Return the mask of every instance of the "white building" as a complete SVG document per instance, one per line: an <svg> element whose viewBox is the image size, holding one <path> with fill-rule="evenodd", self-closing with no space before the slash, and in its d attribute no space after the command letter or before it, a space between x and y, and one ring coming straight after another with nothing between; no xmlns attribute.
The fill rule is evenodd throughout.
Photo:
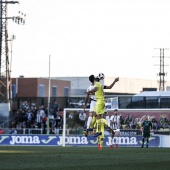
<svg viewBox="0 0 170 170"><path fill-rule="evenodd" d="M159 84L158 80L137 79L135 78L126 78L120 77L119 80L120 81L116 83L112 89L106 90L105 91L106 94L134 94L139 93L144 90L142 89L144 88L155 88L158 92L159 88ZM55 79L62 80L67 80L71 82L71 96L83 95L90 83L88 77L58 77ZM105 79L100 83L103 83L105 85L109 85L114 81L115 77L105 77ZM165 91L169 91L170 89L170 81L166 81L165 84Z"/></svg>

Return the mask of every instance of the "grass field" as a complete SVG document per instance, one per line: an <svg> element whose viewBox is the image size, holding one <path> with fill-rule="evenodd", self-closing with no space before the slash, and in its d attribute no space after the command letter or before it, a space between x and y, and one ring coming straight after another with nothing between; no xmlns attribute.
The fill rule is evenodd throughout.
<svg viewBox="0 0 170 170"><path fill-rule="evenodd" d="M115 148L111 151L109 147L104 147L102 151L98 150L97 147L70 147L36 146L0 146L0 170L23 170L21 169L28 170L61 170L65 169L70 170L93 170L98 169L98 170L102 169L109 170L113 169L120 170L129 170L127 169L133 170L137 169L138 170L170 170L170 148L145 148L129 147L125 147Z"/></svg>

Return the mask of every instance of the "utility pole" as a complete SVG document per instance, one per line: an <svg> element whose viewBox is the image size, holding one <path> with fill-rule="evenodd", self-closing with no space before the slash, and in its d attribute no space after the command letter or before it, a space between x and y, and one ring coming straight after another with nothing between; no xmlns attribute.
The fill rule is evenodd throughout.
<svg viewBox="0 0 170 170"><path fill-rule="evenodd" d="M159 91L165 91L165 75L167 75L167 73L165 73L165 71L164 67L169 65L165 65L164 58L165 58L164 53L165 50L168 50L168 48L155 48L160 50L160 57L159 55L160 60L159 69L159 73L157 74L159 77L159 82L158 80L159 84Z"/></svg>
<svg viewBox="0 0 170 170"><path fill-rule="evenodd" d="M8 39L8 20L11 19L17 24L25 24L25 16L27 15L23 15L20 11L18 16L9 17L7 16L8 10L7 11L8 4L16 4L19 2L17 1L13 1L1 0L0 3L0 30L1 28L0 35L1 33L0 38L0 103L8 103L11 98L11 94L9 90L10 89L11 79L11 67L9 59L9 54L8 41L10 41L13 39L9 40Z"/></svg>
<svg viewBox="0 0 170 170"><path fill-rule="evenodd" d="M1 112L5 112L8 110L8 114L10 112L11 106L11 97L12 99L11 92L11 67L9 59L9 54L8 41L12 41L12 39L9 40L8 37L8 19L11 19L18 24L22 24L25 23L25 19L22 18L24 17L17 16L9 17L7 16L8 10L8 4L17 4L20 2L16 1L0 0L0 107L1 105L0 110ZM1 111L2 106L3 107L6 108L3 110ZM6 113L5 115L7 115Z"/></svg>

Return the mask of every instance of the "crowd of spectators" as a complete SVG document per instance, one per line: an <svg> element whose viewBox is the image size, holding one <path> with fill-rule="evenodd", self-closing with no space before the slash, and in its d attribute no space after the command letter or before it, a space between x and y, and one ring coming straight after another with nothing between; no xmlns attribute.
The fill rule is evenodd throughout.
<svg viewBox="0 0 170 170"><path fill-rule="evenodd" d="M40 134L62 134L63 124L63 118L61 112L59 111L59 107L57 101L54 101L48 111L48 106L46 106L42 105L38 106L34 103L33 102L30 106L27 101L23 101L25 102L21 102L19 108L16 110L14 119L11 124L10 129L11 129L10 133L13 134L25 134L29 133ZM74 133L74 131L78 131L82 132L86 127L87 120L87 116L85 112L75 111L71 111L66 115L67 117L66 123L66 128L70 130L70 132ZM119 118L118 123L120 127L120 129L140 129L141 118L135 118L131 115L129 114L128 113L126 117L122 117L118 112L116 116ZM164 114L158 121L155 117L151 117L151 121L153 126L153 129L158 130L162 128L164 129L169 128L170 128L170 122ZM0 134L4 134L4 130L0 128ZM49 128L46 126L49 125ZM49 130L48 132L46 131Z"/></svg>
<svg viewBox="0 0 170 170"><path fill-rule="evenodd" d="M167 118L166 115L163 116L159 118L161 119L157 120L154 116L150 116L150 120L152 123L153 129L158 130L162 128L163 129L170 128L170 122ZM140 128L141 120L142 122L141 118L133 118L129 113L126 118L124 120L124 128L127 129L138 129ZM145 114L144 118L146 116Z"/></svg>
<svg viewBox="0 0 170 170"><path fill-rule="evenodd" d="M15 128L16 132L17 130L17 133L23 133L23 129L32 129L32 133L33 131L36 133L41 133L45 134L47 133L48 119L49 121L49 127L50 133L55 133L59 130L56 129L63 129L63 118L60 114L59 109L59 107L56 100L49 109L49 113L48 110L48 106L46 107L43 105L39 106L35 106L37 105L33 103L29 106L27 101L25 101L20 103L20 106L16 112L15 115L14 121L12 121L11 126L13 132Z"/></svg>

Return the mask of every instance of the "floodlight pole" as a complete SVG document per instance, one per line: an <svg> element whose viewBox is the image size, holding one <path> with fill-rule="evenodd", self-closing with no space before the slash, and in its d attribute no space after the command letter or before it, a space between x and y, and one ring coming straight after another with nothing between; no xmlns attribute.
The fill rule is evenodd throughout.
<svg viewBox="0 0 170 170"><path fill-rule="evenodd" d="M50 71L50 57L51 57L49 54L49 81L48 90L49 88L48 95L48 109L47 122L47 134L49 134L49 120L50 106L50 94L51 84Z"/></svg>
<svg viewBox="0 0 170 170"><path fill-rule="evenodd" d="M22 13L20 13L20 11L18 16L8 17L7 15L8 9L7 11L8 4L15 4L19 3L18 1L14 1L0 0L0 26L1 24L0 31L0 103L7 103L10 105L10 101L12 97L11 94L10 90L11 88L11 64L9 60L9 54L8 41L11 41L9 40L8 39L8 19L11 19L18 24L25 24L25 18L24 18L26 15ZM10 106L8 107L10 108Z"/></svg>
<svg viewBox="0 0 170 170"><path fill-rule="evenodd" d="M165 58L164 53L165 50L168 50L168 48L155 48L160 50L160 57L159 55L160 60L159 69L160 69L158 74L159 78L159 91L165 91L165 76L166 74L164 68L165 66L169 66L167 65L165 65L164 58ZM165 56L168 58L170 57Z"/></svg>
<svg viewBox="0 0 170 170"><path fill-rule="evenodd" d="M12 102L11 104L12 99L11 86L12 85L11 78L11 67L9 59L8 37L8 19L12 19L19 22L16 22L19 24L25 22L22 17L9 17L7 16L8 12L8 4L16 4L20 2L16 1L12 1L4 0L0 0L0 106L2 109L2 106L5 107L4 116L5 114L8 121L10 117L12 112L11 113Z"/></svg>

